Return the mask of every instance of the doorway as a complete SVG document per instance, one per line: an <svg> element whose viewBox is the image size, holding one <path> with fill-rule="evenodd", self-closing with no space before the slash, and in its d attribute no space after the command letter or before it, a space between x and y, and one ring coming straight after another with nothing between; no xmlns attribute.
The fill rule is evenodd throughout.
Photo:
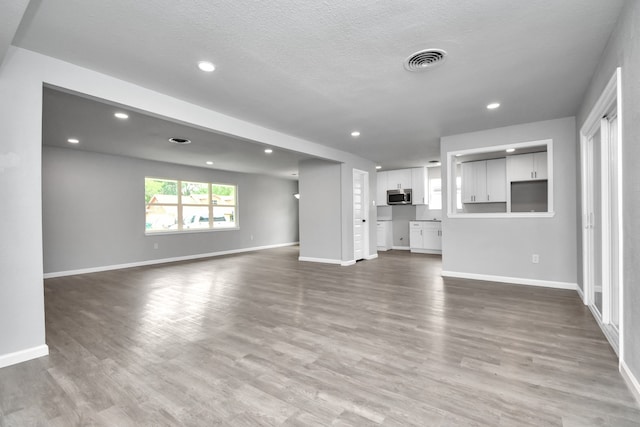
<svg viewBox="0 0 640 427"><path fill-rule="evenodd" d="M620 97L618 92L620 85L620 68L618 68L581 129L582 197L583 237L583 253L584 303L589 307L616 353L620 354L622 347L621 341L622 263L621 154Z"/></svg>
<svg viewBox="0 0 640 427"><path fill-rule="evenodd" d="M368 251L368 206L368 180L369 176L368 172L355 169L353 171L353 237L354 259L356 261L364 259Z"/></svg>

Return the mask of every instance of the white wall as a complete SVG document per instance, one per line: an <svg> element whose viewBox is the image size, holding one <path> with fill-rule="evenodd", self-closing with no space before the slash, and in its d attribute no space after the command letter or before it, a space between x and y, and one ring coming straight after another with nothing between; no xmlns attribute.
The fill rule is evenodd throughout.
<svg viewBox="0 0 640 427"><path fill-rule="evenodd" d="M612 35L604 52L600 57L600 64L590 84L577 119L578 129L582 126L602 91L618 66L622 68L622 160L623 186L622 190L623 206L623 251L624 273L623 283L624 301L624 325L623 336L624 346L621 359L636 380L640 382L640 308L640 237L640 169L637 164L640 157L640 38L639 34L640 22L640 2L636 0L629 0L625 5L616 28Z"/></svg>
<svg viewBox="0 0 640 427"><path fill-rule="evenodd" d="M53 273L171 258L298 242L298 201L292 196L297 190L297 182L260 175L245 174L184 166L54 147L43 147L43 219L44 273ZM208 232L144 235L144 176L180 179L201 182L220 182L238 185L238 216L240 229Z"/></svg>
<svg viewBox="0 0 640 427"><path fill-rule="evenodd" d="M22 49L10 47L0 67L0 127L3 131L3 138L0 143L1 208L0 234L2 238L0 246L0 366L46 354L44 319L43 284L41 176L42 172L41 156L42 86L46 84L122 104L135 109L207 129L343 163L343 167L356 167L367 171L374 170L374 164L351 154L255 125L76 65ZM353 228L351 204L341 203L341 217L343 254L353 245L351 236L344 232ZM352 186L343 177L340 186L336 191L346 199L345 189ZM370 227L371 239L375 248L375 227ZM370 188L375 192L375 184Z"/></svg>
<svg viewBox="0 0 640 427"><path fill-rule="evenodd" d="M41 192L41 130L42 84L39 78L40 70L11 57L11 49L0 67L0 125L4 136L0 141L0 223L0 301L0 367L48 353L45 343L43 286Z"/></svg>
<svg viewBox="0 0 640 427"><path fill-rule="evenodd" d="M576 208L576 185L575 118L558 119L450 136L441 138L441 152L444 176L448 176L448 166L446 162L446 152L529 141L553 139L553 181L555 217L550 218L450 218L443 213L443 271L539 281L553 282L560 286L574 287L577 279ZM443 206L446 206L448 182L443 187ZM540 254L540 264L533 264L531 260L532 254Z"/></svg>

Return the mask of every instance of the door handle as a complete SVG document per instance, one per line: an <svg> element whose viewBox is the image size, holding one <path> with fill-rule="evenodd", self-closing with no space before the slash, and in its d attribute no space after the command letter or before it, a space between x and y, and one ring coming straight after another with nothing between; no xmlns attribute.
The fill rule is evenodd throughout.
<svg viewBox="0 0 640 427"><path fill-rule="evenodd" d="M365 223L366 221L366 219L362 219L362 222Z"/></svg>

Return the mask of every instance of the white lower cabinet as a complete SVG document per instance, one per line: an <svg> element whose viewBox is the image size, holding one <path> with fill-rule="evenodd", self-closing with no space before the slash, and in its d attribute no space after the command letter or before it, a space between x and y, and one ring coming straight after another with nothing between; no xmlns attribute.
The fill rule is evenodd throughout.
<svg viewBox="0 0 640 427"><path fill-rule="evenodd" d="M391 249L393 244L392 221L377 221L377 249L380 251L387 251Z"/></svg>
<svg viewBox="0 0 640 427"><path fill-rule="evenodd" d="M440 254L442 252L442 233L441 222L437 221L410 221L410 248L411 252Z"/></svg>

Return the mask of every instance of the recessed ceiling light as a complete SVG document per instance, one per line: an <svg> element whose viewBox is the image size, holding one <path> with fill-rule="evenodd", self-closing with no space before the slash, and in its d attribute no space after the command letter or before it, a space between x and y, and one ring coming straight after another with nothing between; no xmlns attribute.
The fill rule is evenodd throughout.
<svg viewBox="0 0 640 427"><path fill-rule="evenodd" d="M360 136L360 132L358 131L353 131L352 133L351 131L351 136L354 137L358 137Z"/></svg>
<svg viewBox="0 0 640 427"><path fill-rule="evenodd" d="M379 170L380 169L383 167L379 165L378 164L375 168Z"/></svg>
<svg viewBox="0 0 640 427"><path fill-rule="evenodd" d="M69 138L67 141L72 144L78 144L80 142L79 139L75 138Z"/></svg>
<svg viewBox="0 0 640 427"><path fill-rule="evenodd" d="M486 108L491 110L496 109L499 107L500 107L500 103L496 102L488 104Z"/></svg>
<svg viewBox="0 0 640 427"><path fill-rule="evenodd" d="M462 154L459 153L454 156L459 157L462 155Z"/></svg>
<svg viewBox="0 0 640 427"><path fill-rule="evenodd" d="M511 148L504 150L508 153L511 153L516 151L515 148Z"/></svg>
<svg viewBox="0 0 640 427"><path fill-rule="evenodd" d="M213 161L206 161L206 164L209 165L213 165Z"/></svg>
<svg viewBox="0 0 640 427"><path fill-rule="evenodd" d="M208 61L202 61L198 62L198 68L201 70L205 72L213 72L215 69L215 65L212 63Z"/></svg>
<svg viewBox="0 0 640 427"><path fill-rule="evenodd" d="M129 118L128 114L121 112L118 112L114 113L114 116L119 119L127 119Z"/></svg>
<svg viewBox="0 0 640 427"><path fill-rule="evenodd" d="M191 142L189 139L177 137L171 137L173 138L169 138L169 141L176 144L180 145L184 145L192 143Z"/></svg>
<svg viewBox="0 0 640 427"><path fill-rule="evenodd" d="M263 151L267 154L271 154L273 151L272 149L268 148Z"/></svg>

